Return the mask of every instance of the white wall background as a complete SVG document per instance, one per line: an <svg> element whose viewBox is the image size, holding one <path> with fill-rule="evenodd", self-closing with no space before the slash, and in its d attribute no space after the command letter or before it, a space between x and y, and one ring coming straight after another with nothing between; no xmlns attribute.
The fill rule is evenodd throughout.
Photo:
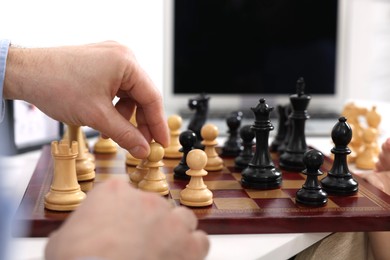
<svg viewBox="0 0 390 260"><path fill-rule="evenodd" d="M346 32L347 42L345 55L346 59L344 75L345 79L344 83L347 88L347 98L356 99L365 99L374 101L390 101L390 1L384 0L343 0L348 2L347 7L348 9L346 13L348 31Z"/></svg>
<svg viewBox="0 0 390 260"><path fill-rule="evenodd" d="M74 44L83 44L109 40L115 40L130 47L135 52L137 59L161 91L163 79L162 71L163 61L163 0L49 0L1 0L0 14L0 37L11 39L13 43L29 47L56 46Z"/></svg>
<svg viewBox="0 0 390 260"><path fill-rule="evenodd" d="M129 46L136 54L138 60L151 77L161 91L163 84L163 16L164 0L66 0L2 0L0 20L0 37L11 39L14 43L26 46L53 46L69 44L81 44L109 40L115 40ZM342 0L346 5L345 20L347 24L346 30L342 32L344 37L347 41L342 54L343 58L342 79L340 83L346 99L364 99L390 101L390 0Z"/></svg>

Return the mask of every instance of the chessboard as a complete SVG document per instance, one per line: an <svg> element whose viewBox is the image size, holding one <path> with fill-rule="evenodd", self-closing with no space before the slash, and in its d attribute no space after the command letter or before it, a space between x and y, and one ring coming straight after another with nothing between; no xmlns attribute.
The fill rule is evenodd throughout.
<svg viewBox="0 0 390 260"><path fill-rule="evenodd" d="M210 234L291 233L320 232L378 231L390 230L390 197L357 176L353 176L359 183L359 189L357 193L351 196L329 196L327 204L322 207L309 207L300 205L295 202L295 193L301 188L306 176L298 172L283 172L282 188L270 190L257 190L245 189L240 185L241 173L234 168L234 158L224 157L224 167L221 171L211 172L204 178L204 182L213 194L214 200L211 206L196 208L191 208L199 220L199 228ZM44 196L49 191L53 174L53 162L49 146L45 146L16 215L17 225L28 225L30 228L27 236L38 237L48 236L51 232L57 229L71 212L58 212L44 209ZM81 188L85 191L92 189L95 184L111 178L119 178L130 182L129 175L136 168L125 166L126 153L123 149L114 154L95 154L96 160L96 178L90 182L80 182ZM179 194L189 181L173 179L173 169L178 163L179 159L163 159L164 165L162 170L166 175L170 188L170 193L166 197L174 207L180 205ZM326 172L331 168L332 160L326 157L321 170L325 173L321 177L326 176ZM274 158L275 166L278 166L278 159Z"/></svg>

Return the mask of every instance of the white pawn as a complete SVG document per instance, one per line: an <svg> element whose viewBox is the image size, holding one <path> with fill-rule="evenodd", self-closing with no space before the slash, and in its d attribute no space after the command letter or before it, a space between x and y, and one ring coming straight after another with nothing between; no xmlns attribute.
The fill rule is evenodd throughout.
<svg viewBox="0 0 390 260"><path fill-rule="evenodd" d="M140 164L141 160L142 159L135 158L135 157L130 154L132 153L127 152L126 157L126 165L131 167L132 166L136 166Z"/></svg>
<svg viewBox="0 0 390 260"><path fill-rule="evenodd" d="M183 154L183 153L179 151L181 149L181 145L179 141L180 131L180 129L182 125L182 118L177 115L173 115L168 118L168 126L170 130L170 145L166 148L165 149L165 153L164 158L168 158L173 159L182 158Z"/></svg>
<svg viewBox="0 0 390 260"><path fill-rule="evenodd" d="M187 184L185 189L180 192L180 203L187 206L194 207L199 207L208 206L213 203L213 195L212 193L203 182L203 176L205 176L209 173L203 169L207 162L207 156L205 152L199 149L193 149L188 153L187 158L187 163L190 169L185 173L191 177L189 184Z"/></svg>
<svg viewBox="0 0 390 260"><path fill-rule="evenodd" d="M51 145L51 151L54 162L54 170L52 183L50 187L50 191L45 195L45 208L57 211L68 211L75 210L86 197L85 193L81 191L80 186L77 181L76 166L76 159L78 152L78 146L77 142L73 141L70 147L68 141L61 141L59 144L57 141L53 141Z"/></svg>
<svg viewBox="0 0 390 260"><path fill-rule="evenodd" d="M106 154L116 153L118 149L118 147L117 145L112 139L108 138L104 138L100 135L97 141L94 145L94 152L99 153L108 153Z"/></svg>
<svg viewBox="0 0 390 260"><path fill-rule="evenodd" d="M147 166L146 167L147 159L142 159L136 167L134 172L129 173L129 177L132 183L136 186L138 186L138 183L143 180L144 177L148 171L149 170Z"/></svg>
<svg viewBox="0 0 390 260"><path fill-rule="evenodd" d="M209 123L204 125L201 130L201 135L203 139L202 143L205 147L204 149L207 156L207 163L205 167L205 170L210 171L218 171L222 169L223 167L223 162L222 158L220 158L215 148L218 143L216 139L217 139L218 135L218 128L214 125Z"/></svg>
<svg viewBox="0 0 390 260"><path fill-rule="evenodd" d="M164 156L164 149L161 144L154 142L150 144L150 153L147 159L145 166L149 168L149 170L145 176L144 176L143 180L138 183L138 188L145 191L149 191L158 193L161 195L166 195L169 193L169 189L165 174L159 169L165 164L161 161Z"/></svg>

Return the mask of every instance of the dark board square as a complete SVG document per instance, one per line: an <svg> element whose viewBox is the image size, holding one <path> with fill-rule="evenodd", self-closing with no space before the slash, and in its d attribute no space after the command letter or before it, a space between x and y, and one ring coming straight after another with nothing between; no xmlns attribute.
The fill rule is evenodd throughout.
<svg viewBox="0 0 390 260"><path fill-rule="evenodd" d="M331 198L334 203L340 207L348 208L346 207L356 208L379 207L379 206L369 199L365 197L351 196L341 196L335 197L337 196L332 196Z"/></svg>
<svg viewBox="0 0 390 260"><path fill-rule="evenodd" d="M283 172L283 176L282 174L283 180L305 180L306 178L305 176L299 173L295 172Z"/></svg>
<svg viewBox="0 0 390 260"><path fill-rule="evenodd" d="M213 197L216 198L235 198L248 197L247 193L243 190L213 190Z"/></svg>
<svg viewBox="0 0 390 260"><path fill-rule="evenodd" d="M297 206L291 198L282 198L278 199L254 199L254 200L259 207L262 208L296 208Z"/></svg>
<svg viewBox="0 0 390 260"><path fill-rule="evenodd" d="M216 181L231 180L235 180L235 179L232 175L232 174L217 172L213 172L209 171L207 175L203 177L203 180L206 181Z"/></svg>

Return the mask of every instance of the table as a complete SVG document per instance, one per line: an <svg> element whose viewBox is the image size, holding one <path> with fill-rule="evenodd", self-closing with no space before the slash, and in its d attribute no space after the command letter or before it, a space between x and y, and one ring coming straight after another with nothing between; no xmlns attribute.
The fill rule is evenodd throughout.
<svg viewBox="0 0 390 260"><path fill-rule="evenodd" d="M330 234L331 233L295 233L291 234L262 234L240 235L210 235L211 247L207 259L211 260L218 259L287 259L291 257ZM2 163L6 170L2 172L5 182L5 188L7 193L12 194L17 206L21 200L40 155L40 150L31 152L6 158ZM48 238L13 238L11 242L11 259L43 259L44 249ZM332 144L330 138L315 137L307 138L307 143L319 148L325 153L331 150Z"/></svg>

